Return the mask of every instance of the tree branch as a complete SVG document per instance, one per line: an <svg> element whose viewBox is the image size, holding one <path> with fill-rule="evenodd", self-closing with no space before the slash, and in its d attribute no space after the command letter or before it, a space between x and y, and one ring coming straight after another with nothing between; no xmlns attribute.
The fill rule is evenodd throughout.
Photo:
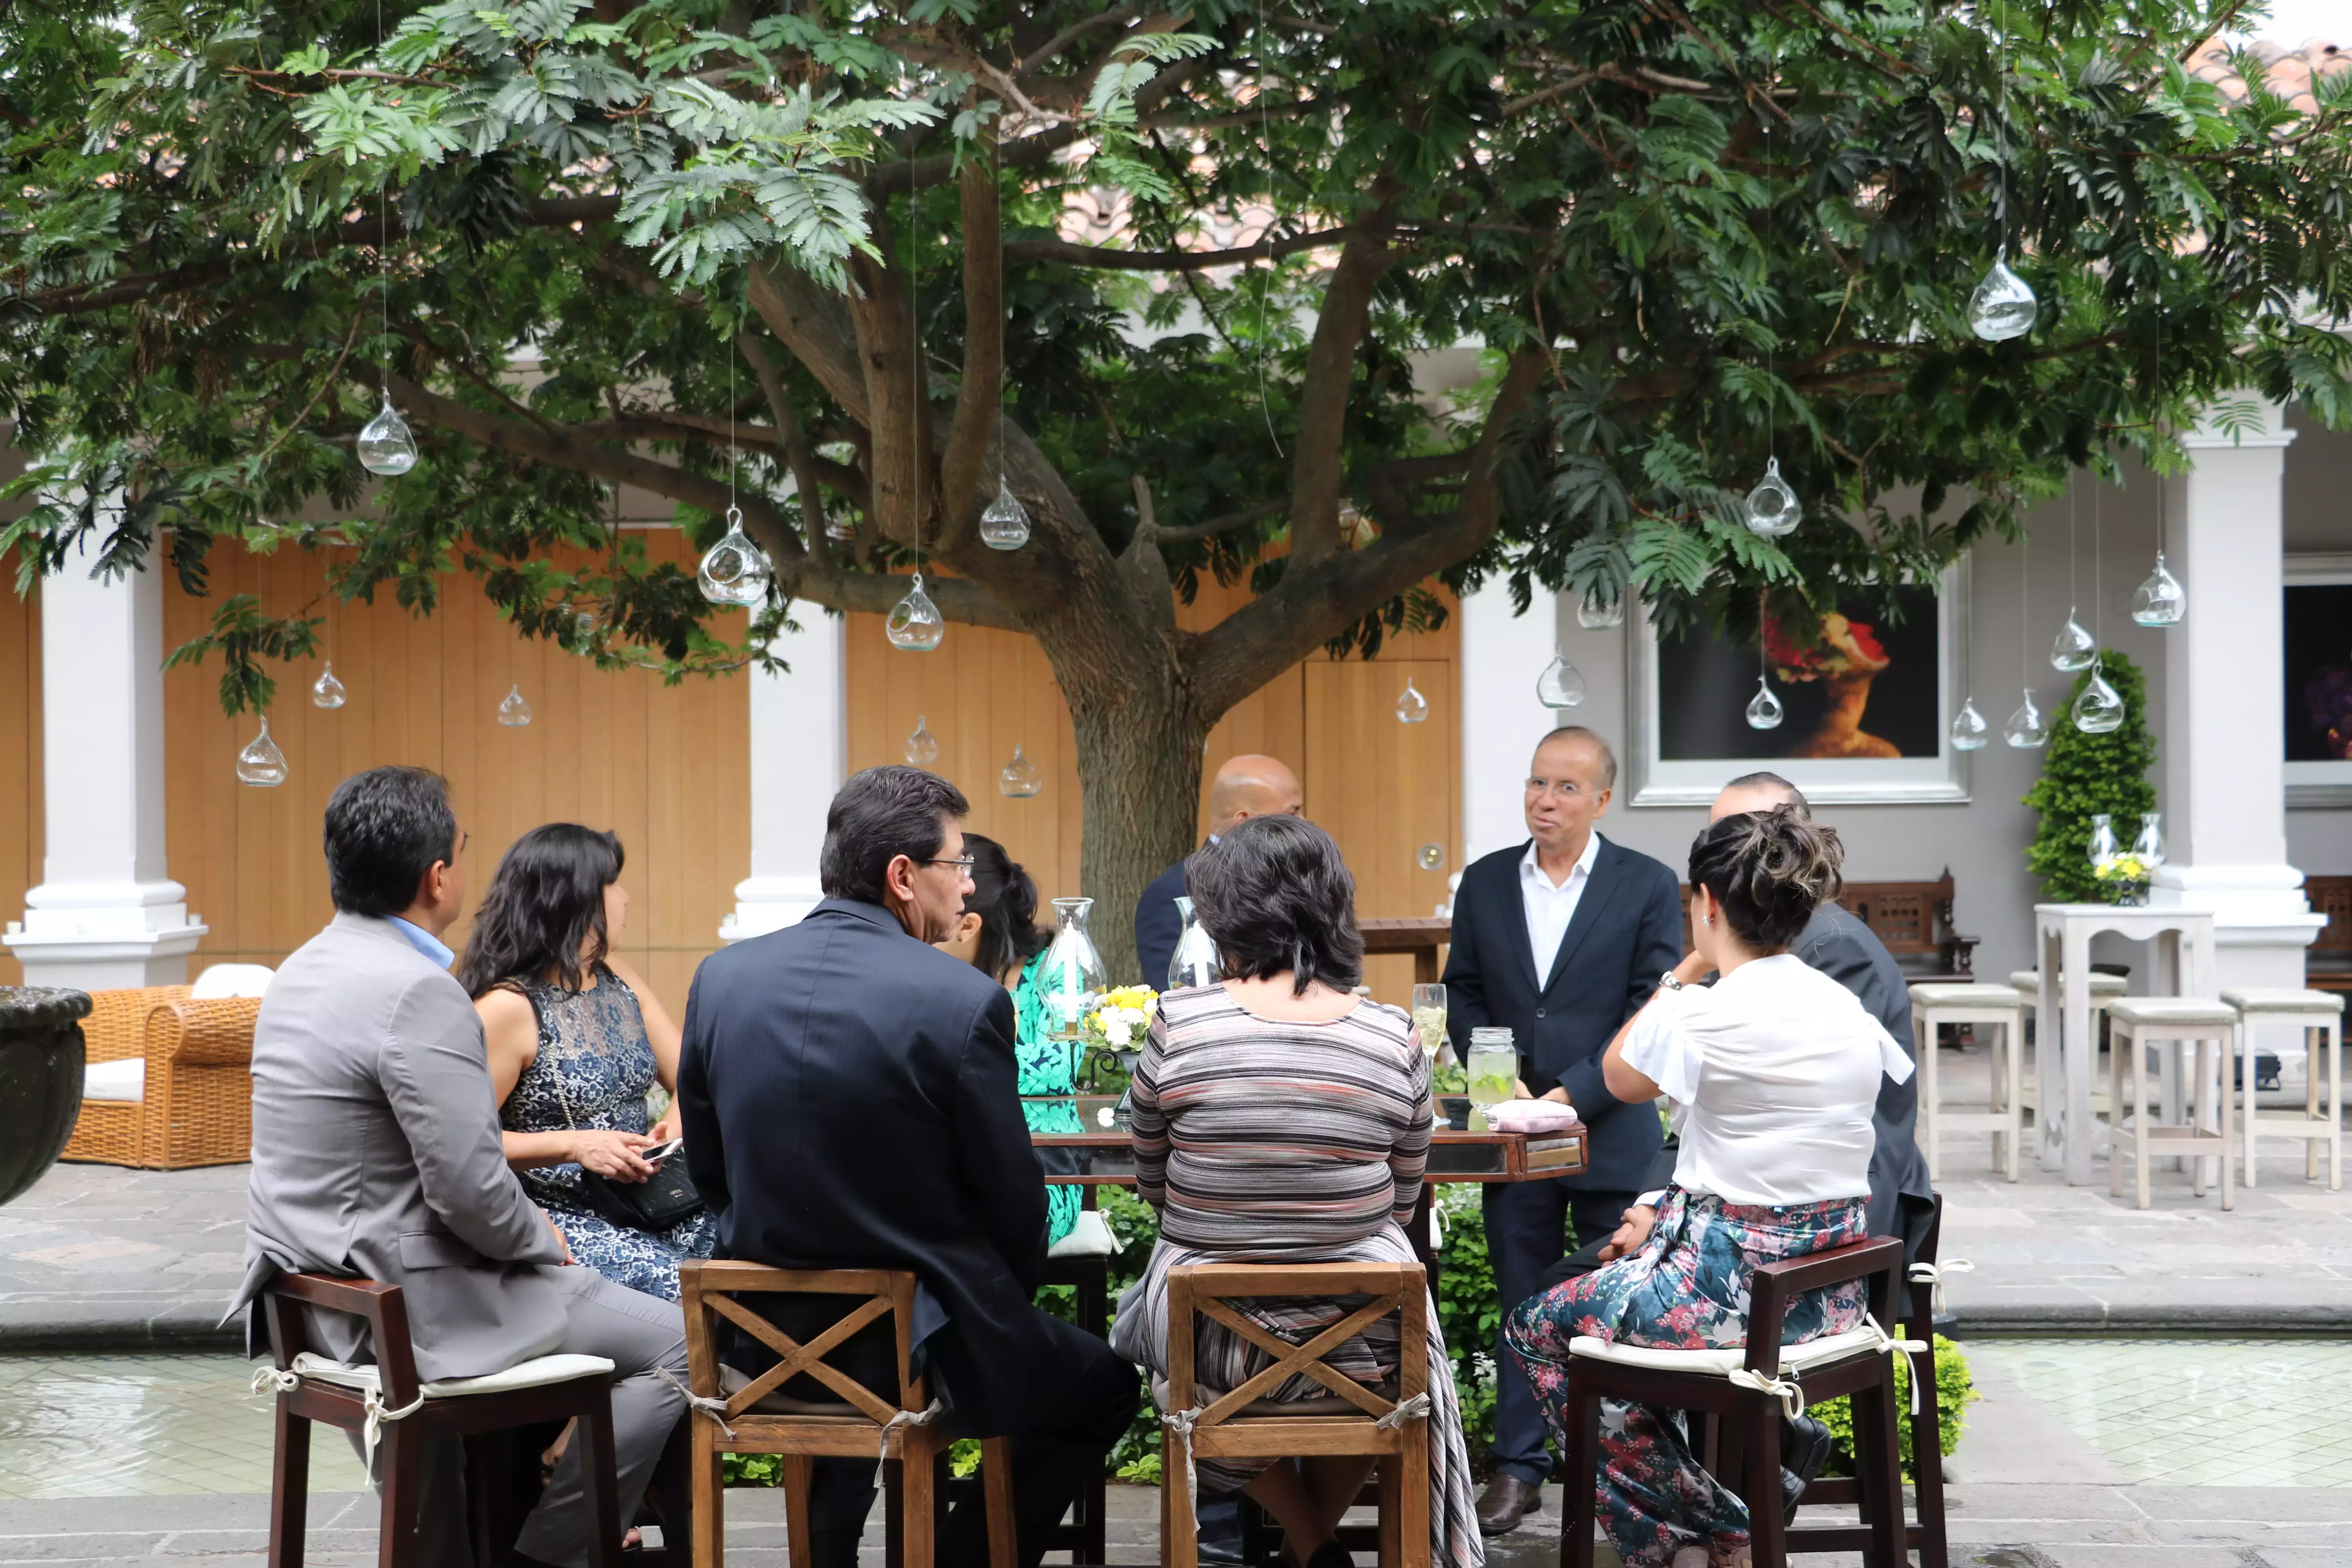
<svg viewBox="0 0 2352 1568"><path fill-rule="evenodd" d="M1345 226L1278 239L1269 237L1249 247L1211 251L1135 251L1050 239L1011 240L1003 247L1008 263L1055 261L1100 269L1144 271L1195 271L1283 257L1341 243L1357 231Z"/></svg>
<svg viewBox="0 0 2352 1568"><path fill-rule="evenodd" d="M943 184L957 174L954 155L941 154L925 158L890 161L874 165L864 177L865 187L874 198ZM1093 129L1085 123L1069 123L1034 132L1000 144L998 160L999 167L1025 167L1042 162L1086 139ZM1211 69L1212 57L1200 56L1178 62L1158 75L1134 95L1139 118Z"/></svg>
<svg viewBox="0 0 2352 1568"><path fill-rule="evenodd" d="M1286 499L1262 502L1197 523L1177 528L1157 527L1154 534L1155 542L1164 545L1202 540L1284 511L1291 503Z"/></svg>
<svg viewBox="0 0 2352 1568"><path fill-rule="evenodd" d="M985 458L1002 421L1000 402L1003 364L1004 324L1002 219L997 174L990 159L978 154L968 160L961 183L962 272L966 328L961 379L940 468L941 542L950 549L971 531L983 501L979 493Z"/></svg>
<svg viewBox="0 0 2352 1568"><path fill-rule="evenodd" d="M1286 573L1314 564L1341 548L1339 517L1343 488L1342 450L1355 358L1367 332L1375 284L1396 255L1382 237L1360 230L1349 237L1325 291L1300 387L1298 422L1290 494L1291 562ZM1374 189L1384 206L1390 182L1383 175Z"/></svg>
<svg viewBox="0 0 2352 1568"><path fill-rule="evenodd" d="M824 508L815 457L810 447L778 368L749 329L737 332L737 348L753 371L775 420L777 435L796 484L807 546L813 553L830 554Z"/></svg>

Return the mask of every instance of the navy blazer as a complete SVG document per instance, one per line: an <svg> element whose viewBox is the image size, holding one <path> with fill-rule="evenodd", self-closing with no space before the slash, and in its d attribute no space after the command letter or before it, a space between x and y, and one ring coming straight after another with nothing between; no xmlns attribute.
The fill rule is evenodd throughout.
<svg viewBox="0 0 2352 1568"><path fill-rule="evenodd" d="M913 938L880 906L828 898L798 924L721 949L698 966L685 1015L677 1092L689 1170L717 1224L717 1256L782 1267L912 1268L944 1309L947 1321L925 1346L963 1434L983 1436L1025 1428L1056 1407L1067 1373L1048 1318L1031 1300L1045 1270L1046 1196L1017 1093L1014 1013L1009 993L973 967ZM823 1326L791 1313L825 1302L824 1323L853 1304L839 1298L775 1298L774 1316L803 1342Z"/></svg>
<svg viewBox="0 0 2352 1568"><path fill-rule="evenodd" d="M1472 1028L1488 1025L1511 1027L1528 1087L1538 1095L1562 1084L1591 1132L1588 1170L1564 1180L1569 1186L1598 1191L1638 1191L1663 1141L1658 1116L1652 1105L1625 1106L1608 1092L1601 1066L1607 1045L1683 955L1683 921L1677 879L1663 863L1602 838L1590 878L1548 975L1537 976L1519 879L1526 844L1484 857L1467 868L1455 893L1446 983L1450 1035L1457 1056L1465 1059Z"/></svg>
<svg viewBox="0 0 2352 1568"><path fill-rule="evenodd" d="M1181 918L1173 900L1188 893L1187 861L1181 859L1152 880L1139 900L1134 920L1136 948L1140 964L1142 983L1157 991L1165 986L1181 930Z"/></svg>

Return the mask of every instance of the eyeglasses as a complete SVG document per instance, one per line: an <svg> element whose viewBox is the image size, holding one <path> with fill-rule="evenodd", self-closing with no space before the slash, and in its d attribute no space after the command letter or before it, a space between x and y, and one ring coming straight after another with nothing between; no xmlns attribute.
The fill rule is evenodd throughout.
<svg viewBox="0 0 2352 1568"><path fill-rule="evenodd" d="M924 863L929 865L949 866L970 871L975 864L974 857L968 855L958 858L929 858Z"/></svg>

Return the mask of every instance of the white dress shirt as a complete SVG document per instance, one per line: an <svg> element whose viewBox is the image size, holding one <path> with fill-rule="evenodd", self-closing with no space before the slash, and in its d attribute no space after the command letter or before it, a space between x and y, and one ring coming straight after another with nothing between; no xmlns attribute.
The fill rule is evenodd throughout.
<svg viewBox="0 0 2352 1568"><path fill-rule="evenodd" d="M1538 864L1537 846L1531 840L1522 858L1520 880L1525 914L1538 989L1549 980L1555 958L1589 881L1601 840L1596 832L1588 834L1587 844L1564 881L1555 886Z"/></svg>
<svg viewBox="0 0 2352 1568"><path fill-rule="evenodd" d="M1873 1118L1882 1077L1903 1082L1914 1070L1910 1058L1846 987L1789 953L1745 963L1710 986L1664 991L1638 1016L1625 1043L1624 1059L1681 1107L1677 1186L1741 1205L1790 1205L1867 1197L1869 1162L1875 1145Z"/></svg>

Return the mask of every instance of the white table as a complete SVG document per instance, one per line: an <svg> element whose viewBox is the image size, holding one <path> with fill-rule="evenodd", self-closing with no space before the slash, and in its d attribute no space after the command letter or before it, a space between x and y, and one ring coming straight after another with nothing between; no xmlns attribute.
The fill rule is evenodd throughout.
<svg viewBox="0 0 2352 1568"><path fill-rule="evenodd" d="M2037 1016L2043 1037L2037 1044L2037 1131L2044 1169L2063 1168L2070 1185L2092 1182L2091 1075L2097 1043L2091 1026L2089 950L2093 936L2109 931L2131 940L2150 941L2156 962L2147 994L2217 995L2211 911L2171 906L2044 903L2035 905L2041 983ZM2061 1021L2053 1050L2051 1020Z"/></svg>

